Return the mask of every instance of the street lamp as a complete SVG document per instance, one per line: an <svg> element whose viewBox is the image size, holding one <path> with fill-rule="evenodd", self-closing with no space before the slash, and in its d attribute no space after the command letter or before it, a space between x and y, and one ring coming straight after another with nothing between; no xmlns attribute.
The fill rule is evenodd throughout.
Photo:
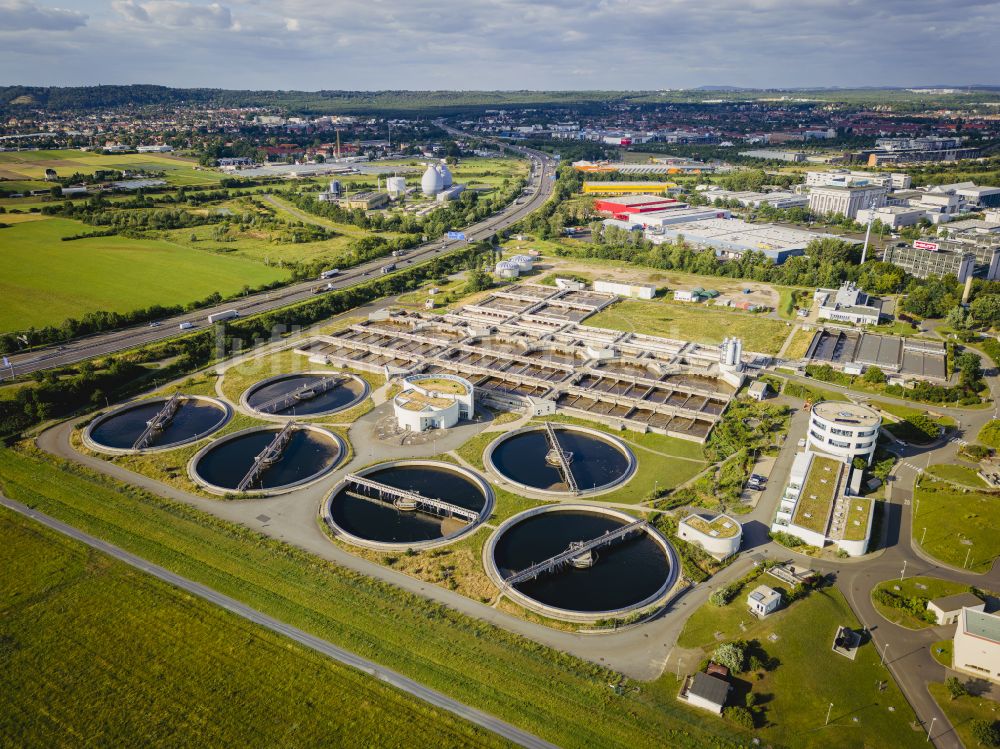
<svg viewBox="0 0 1000 749"><path fill-rule="evenodd" d="M930 742L931 739L931 735L934 723L936 721L936 717L937 716L933 717L928 729L927 737L926 742Z"/></svg>
<svg viewBox="0 0 1000 749"><path fill-rule="evenodd" d="M969 557L971 553L972 544L970 543L968 548L967 550L967 554L965 560L963 564L963 569L965 569L968 563Z"/></svg>
<svg viewBox="0 0 1000 749"><path fill-rule="evenodd" d="M924 527L923 530L920 545L923 546L926 535L927 527Z"/></svg>
<svg viewBox="0 0 1000 749"><path fill-rule="evenodd" d="M905 559L904 559L900 577L900 581L902 582L904 578L906 569L907 560Z"/></svg>
<svg viewBox="0 0 1000 749"><path fill-rule="evenodd" d="M888 648L890 644L887 642L884 647L882 653L881 665L885 667L886 661L886 655Z"/></svg>
<svg viewBox="0 0 1000 749"><path fill-rule="evenodd" d="M824 725L828 725L829 723L830 716L832 711L833 704L832 701L829 705L825 723Z"/></svg>

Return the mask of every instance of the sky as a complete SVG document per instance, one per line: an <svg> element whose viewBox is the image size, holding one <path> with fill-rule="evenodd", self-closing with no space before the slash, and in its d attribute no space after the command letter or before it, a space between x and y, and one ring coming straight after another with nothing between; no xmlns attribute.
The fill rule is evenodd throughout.
<svg viewBox="0 0 1000 749"><path fill-rule="evenodd" d="M148 83L184 87L319 90L431 89L496 90L662 89L717 85L756 87L885 86L1000 84L1000 2L993 0L577 0L219 0L0 0L0 84L71 85Z"/></svg>

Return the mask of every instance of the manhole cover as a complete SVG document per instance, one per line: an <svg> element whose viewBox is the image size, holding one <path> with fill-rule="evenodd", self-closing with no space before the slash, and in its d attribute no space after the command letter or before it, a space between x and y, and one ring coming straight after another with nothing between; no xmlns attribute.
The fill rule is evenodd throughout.
<svg viewBox="0 0 1000 749"><path fill-rule="evenodd" d="M257 520L263 523L269 522L271 518L266 515L262 514L257 516L256 517Z"/></svg>

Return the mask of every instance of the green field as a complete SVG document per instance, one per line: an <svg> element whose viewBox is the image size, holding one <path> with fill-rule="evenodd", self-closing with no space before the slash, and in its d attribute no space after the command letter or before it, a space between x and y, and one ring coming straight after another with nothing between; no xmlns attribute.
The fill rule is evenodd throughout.
<svg viewBox="0 0 1000 749"><path fill-rule="evenodd" d="M922 476L914 493L913 539L918 543L924 537L923 547L926 552L949 565L960 568L964 566L971 571L983 573L990 569L994 560L1000 553L1000 504L997 497L971 490L966 491Z"/></svg>
<svg viewBox="0 0 1000 749"><path fill-rule="evenodd" d="M522 727L566 748L664 746L686 748L746 746L750 738L743 732L677 702L677 683L670 674L651 684L623 681L625 688L619 695L607 685L618 682L621 675L546 647L387 584L324 561L301 550L214 517L40 455L30 448L28 453L0 449L0 486L5 494L304 629ZM336 690L335 680L326 687Z"/></svg>
<svg viewBox="0 0 1000 749"><path fill-rule="evenodd" d="M43 179L47 168L55 169L59 177L68 177L75 173L92 174L97 170L124 170L154 172L165 172L165 180L174 185L215 185L226 175L213 170L196 169L197 165L195 161L168 154L104 154L74 150L41 150L34 151L0 152L0 178L12 180L38 180Z"/></svg>
<svg viewBox="0 0 1000 749"><path fill-rule="evenodd" d="M931 475L973 488L979 489L983 489L987 488L987 484L977 475L976 469L970 466L958 464L939 464L928 466L927 471Z"/></svg>
<svg viewBox="0 0 1000 749"><path fill-rule="evenodd" d="M287 272L245 259L203 252L160 240L127 238L118 236L100 237L64 242L61 237L90 232L95 228L71 220L54 218L20 223L0 231L4 249L0 257L0 331L59 324L68 317L79 317L85 312L102 310L126 312L156 304L167 305L184 304L202 299L215 291L229 296L247 285L252 287L287 278Z"/></svg>
<svg viewBox="0 0 1000 749"><path fill-rule="evenodd" d="M932 683L928 685L928 690L939 706L948 718L965 747L972 749L981 746L973 735L971 729L973 720L981 720L992 722L1000 722L1000 704L987 697L979 697L968 695L952 700L945 685L941 683ZM933 735L938 736L937 729Z"/></svg>
<svg viewBox="0 0 1000 749"><path fill-rule="evenodd" d="M922 598L931 600L968 591L970 586L931 577L917 576L900 581L896 579L885 581L877 585L875 589L880 589L902 598ZM936 625L931 622L917 616L903 609L884 605L873 598L873 605L880 615L892 622L911 629L920 629Z"/></svg>
<svg viewBox="0 0 1000 749"><path fill-rule="evenodd" d="M9 746L316 746L509 746L505 741L280 636L185 593L6 510L0 508L0 561L6 574L0 577L0 627L4 668L0 669L0 734Z"/></svg>
<svg viewBox="0 0 1000 749"><path fill-rule="evenodd" d="M727 336L742 337L745 350L769 354L777 354L788 333L787 323L753 314L727 311L669 302L650 302L626 300L613 305L586 320L587 325L718 345Z"/></svg>
<svg viewBox="0 0 1000 749"><path fill-rule="evenodd" d="M887 670L880 665L880 655L870 643L862 646L853 662L831 651L838 625L862 628L840 592L832 588L816 591L759 621L747 610L746 595L759 583L780 589L779 582L765 575L751 583L723 608L707 602L694 612L681 634L677 645L687 648L702 648L707 656L723 641L756 640L769 658L778 660L775 669L740 675L738 683L744 691L749 687L760 697L767 725L756 732L764 745L822 748L834 747L922 747L923 737L908 726L914 715ZM881 681L889 681L885 691L876 693L874 686ZM830 702L833 706L829 725L823 725Z"/></svg>

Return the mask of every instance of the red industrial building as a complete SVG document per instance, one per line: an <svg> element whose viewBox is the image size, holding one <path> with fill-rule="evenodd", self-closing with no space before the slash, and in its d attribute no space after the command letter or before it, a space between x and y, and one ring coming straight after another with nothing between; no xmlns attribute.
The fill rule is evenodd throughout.
<svg viewBox="0 0 1000 749"><path fill-rule="evenodd" d="M675 199L645 194L629 195L595 200L594 207L596 211L610 213L615 219L623 219L632 214L639 214L666 210L684 205Z"/></svg>

